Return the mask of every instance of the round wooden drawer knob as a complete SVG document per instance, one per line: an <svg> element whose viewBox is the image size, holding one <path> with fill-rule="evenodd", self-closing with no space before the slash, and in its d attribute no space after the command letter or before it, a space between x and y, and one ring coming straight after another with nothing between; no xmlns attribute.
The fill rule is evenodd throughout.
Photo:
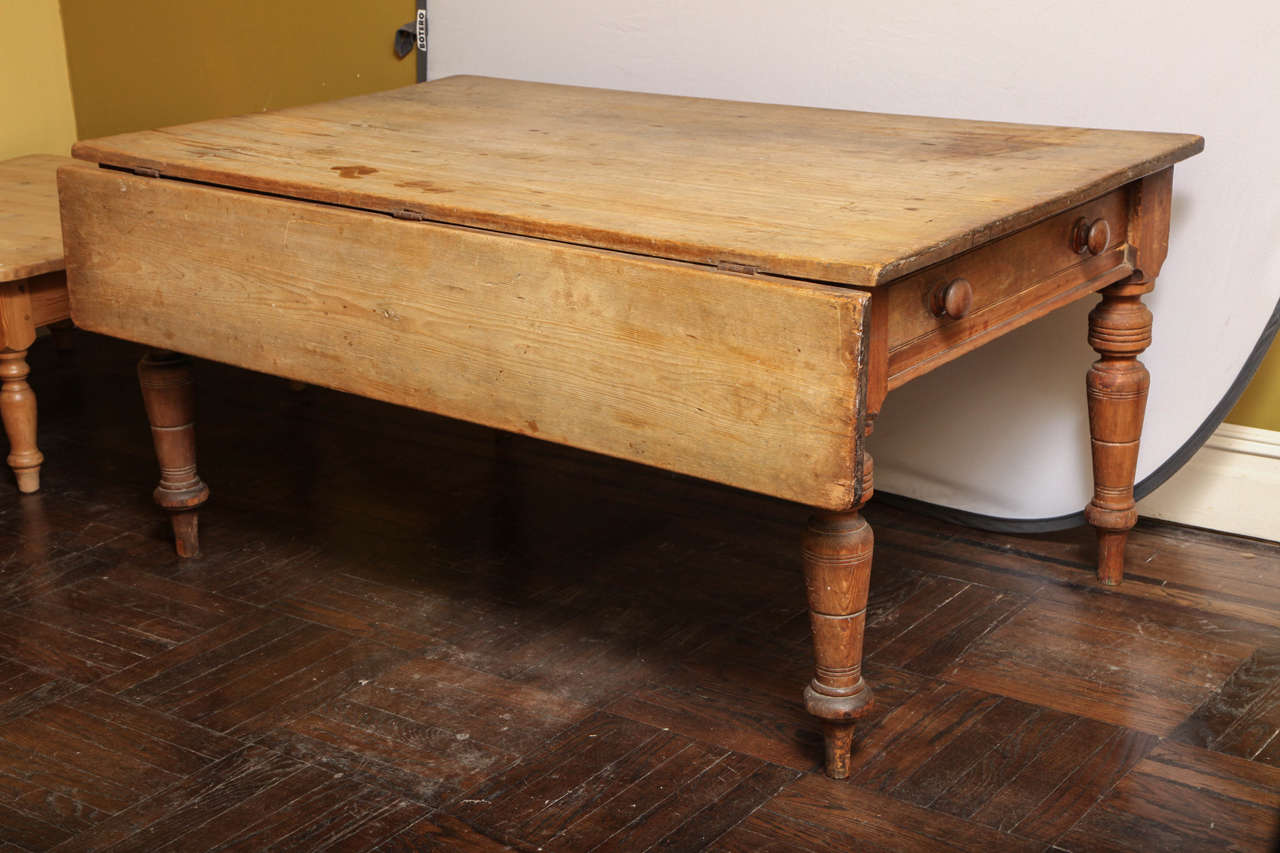
<svg viewBox="0 0 1280 853"><path fill-rule="evenodd" d="M973 289L971 284L966 278L957 278L935 290L932 299L932 309L935 316L944 316L953 319L963 318L971 308L973 300Z"/></svg>
<svg viewBox="0 0 1280 853"><path fill-rule="evenodd" d="M1106 220L1100 218L1091 223L1082 217L1075 224L1072 240L1073 250L1082 254L1086 252L1095 256L1105 250L1110 243L1110 229Z"/></svg>

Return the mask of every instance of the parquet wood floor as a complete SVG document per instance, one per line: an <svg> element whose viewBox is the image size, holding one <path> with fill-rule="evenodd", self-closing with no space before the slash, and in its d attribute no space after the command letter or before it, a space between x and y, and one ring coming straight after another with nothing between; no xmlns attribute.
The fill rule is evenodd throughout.
<svg viewBox="0 0 1280 853"><path fill-rule="evenodd" d="M818 773L822 740L798 697L811 665L797 539L805 510L791 505L389 406L214 365L199 365L201 471L214 493L201 517L204 557L184 563L172 555L166 522L150 502L155 466L133 376L136 347L80 333L70 354L41 341L31 353L40 402L44 492L28 497L0 480L0 850L619 850L1268 850L1275 839L1280 792L1280 546L1149 523L1133 535L1130 572L1119 590L1094 582L1090 530L1031 536L986 535L872 502L867 514L878 535L868 633L868 669L879 703L860 730L853 780L835 784Z"/></svg>

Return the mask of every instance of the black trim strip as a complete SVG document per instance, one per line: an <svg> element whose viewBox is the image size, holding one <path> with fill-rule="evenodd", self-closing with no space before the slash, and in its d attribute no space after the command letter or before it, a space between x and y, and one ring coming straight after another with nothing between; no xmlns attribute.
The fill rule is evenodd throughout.
<svg viewBox="0 0 1280 853"><path fill-rule="evenodd" d="M427 82L428 62L428 39L429 31L427 17L427 0L416 0L415 30L420 28L420 32L414 31L417 37L416 67L417 83Z"/></svg>

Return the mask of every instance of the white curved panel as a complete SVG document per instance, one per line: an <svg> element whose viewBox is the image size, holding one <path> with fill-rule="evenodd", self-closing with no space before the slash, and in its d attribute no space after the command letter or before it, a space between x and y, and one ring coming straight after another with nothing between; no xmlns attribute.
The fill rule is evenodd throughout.
<svg viewBox="0 0 1280 853"><path fill-rule="evenodd" d="M1155 342L1144 358L1153 375L1138 477L1149 475L1192 435L1236 377L1280 295L1280 116L1273 103L1280 86L1280 5L1235 1L1205 6L1186 2L993 2L890 4L833 0L702 0L510 2L506 0L430 0L430 77L467 73L688 95L995 120L1200 133L1207 138L1206 151L1175 169L1172 248L1155 292L1147 298L1155 316ZM871 444L877 463L877 489L983 514L1009 518L1041 518L1077 512L1090 494L1084 375L1094 355L1084 340L1090 299L1005 337L890 394Z"/></svg>

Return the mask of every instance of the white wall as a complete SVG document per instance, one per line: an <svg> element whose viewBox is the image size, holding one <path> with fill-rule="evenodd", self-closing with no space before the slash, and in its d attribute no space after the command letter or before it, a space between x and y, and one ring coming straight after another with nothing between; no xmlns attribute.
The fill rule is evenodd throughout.
<svg viewBox="0 0 1280 853"><path fill-rule="evenodd" d="M617 0L430 0L430 78L465 73L712 97L983 119L1201 133L1207 138L1206 152L1176 168L1172 249L1151 304L1155 316L1155 343L1145 359L1153 376L1138 478L1164 461L1199 425L1236 375L1280 294L1280 4L1232 0L1211 4L1152 0L1052 2L1036 0L898 3L821 0L648 0L642 4ZM1094 355L1085 342L1087 305L1082 303L1019 331L890 394L873 439L878 489L1007 518L1037 518L1079 511L1091 495L1083 377Z"/></svg>

